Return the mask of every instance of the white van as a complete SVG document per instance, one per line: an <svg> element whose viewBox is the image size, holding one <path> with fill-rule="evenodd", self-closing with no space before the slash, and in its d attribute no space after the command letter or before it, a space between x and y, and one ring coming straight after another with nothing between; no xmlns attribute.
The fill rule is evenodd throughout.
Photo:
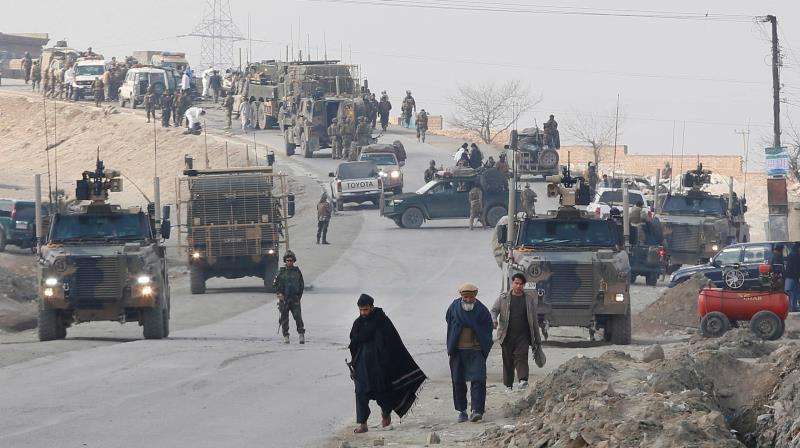
<svg viewBox="0 0 800 448"><path fill-rule="evenodd" d="M153 85L156 94L159 96L168 90L176 91L176 82L170 71L156 67L136 67L129 70L122 85L119 90L119 103L121 107L125 107L126 103L132 108L135 108L137 104L141 104L149 86Z"/></svg>
<svg viewBox="0 0 800 448"><path fill-rule="evenodd" d="M100 59L86 59L82 58L77 60L73 67L74 73L74 80L72 81L73 99L78 100L93 96L92 85L95 80L102 77L106 70L106 65L104 60Z"/></svg>

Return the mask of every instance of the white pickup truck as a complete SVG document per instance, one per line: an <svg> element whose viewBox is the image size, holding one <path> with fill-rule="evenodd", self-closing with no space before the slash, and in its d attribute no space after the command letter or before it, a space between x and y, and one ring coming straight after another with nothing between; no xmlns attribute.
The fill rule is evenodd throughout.
<svg viewBox="0 0 800 448"><path fill-rule="evenodd" d="M329 186L329 196L335 205L337 211L342 211L345 203L360 203L371 202L377 206L380 202L383 189L383 183L377 165L371 161L357 161L355 162L342 162L335 171L328 174L331 179Z"/></svg>
<svg viewBox="0 0 800 448"><path fill-rule="evenodd" d="M622 188L606 187L597 187L594 200L586 207L587 212L592 213L599 218L607 218L610 212L611 207L615 206L621 210L623 202ZM638 202L642 202L649 213L652 211L647 204L646 198L640 190L628 189L628 201L631 208Z"/></svg>

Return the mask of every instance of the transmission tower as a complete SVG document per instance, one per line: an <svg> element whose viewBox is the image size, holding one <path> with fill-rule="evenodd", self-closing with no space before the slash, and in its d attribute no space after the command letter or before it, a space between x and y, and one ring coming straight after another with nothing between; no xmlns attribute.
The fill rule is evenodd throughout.
<svg viewBox="0 0 800 448"><path fill-rule="evenodd" d="M211 67L224 69L234 66L234 44L244 39L239 29L232 18L229 0L207 0L202 20L191 33L184 36L201 38L201 68Z"/></svg>

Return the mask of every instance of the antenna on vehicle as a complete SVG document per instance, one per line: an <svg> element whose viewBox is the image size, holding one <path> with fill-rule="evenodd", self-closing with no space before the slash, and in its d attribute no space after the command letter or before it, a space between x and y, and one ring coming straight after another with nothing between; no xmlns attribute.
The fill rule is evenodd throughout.
<svg viewBox="0 0 800 448"><path fill-rule="evenodd" d="M145 199L148 203L152 203L152 202L149 198L136 183L129 178L124 174L120 172L120 175L134 186ZM99 149L98 152L99 154Z"/></svg>
<svg viewBox="0 0 800 448"><path fill-rule="evenodd" d="M43 106L44 128L45 143L46 143L45 149L45 153L47 160L48 185L49 195L49 200L50 204L53 204L53 194L52 189L51 174L49 152L49 142L47 124L46 98L43 96Z"/></svg>

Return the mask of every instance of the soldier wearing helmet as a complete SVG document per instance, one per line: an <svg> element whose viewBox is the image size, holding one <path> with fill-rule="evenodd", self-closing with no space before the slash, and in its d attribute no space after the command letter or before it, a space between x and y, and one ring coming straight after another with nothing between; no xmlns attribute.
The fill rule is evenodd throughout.
<svg viewBox="0 0 800 448"><path fill-rule="evenodd" d="M427 183L433 180L437 171L435 164L435 160L431 160L430 163L429 168L425 171L424 175L424 179L426 183Z"/></svg>
<svg viewBox="0 0 800 448"><path fill-rule="evenodd" d="M296 255L291 251L287 251L283 258L285 266L281 267L273 283L276 293L278 309L280 314L279 319L279 324L283 333L284 343L289 344L289 313L291 313L295 321L300 344L304 344L305 340L304 336L305 330L302 318L301 309L301 300L304 288L304 282L302 274L300 270L295 264L297 260Z"/></svg>

